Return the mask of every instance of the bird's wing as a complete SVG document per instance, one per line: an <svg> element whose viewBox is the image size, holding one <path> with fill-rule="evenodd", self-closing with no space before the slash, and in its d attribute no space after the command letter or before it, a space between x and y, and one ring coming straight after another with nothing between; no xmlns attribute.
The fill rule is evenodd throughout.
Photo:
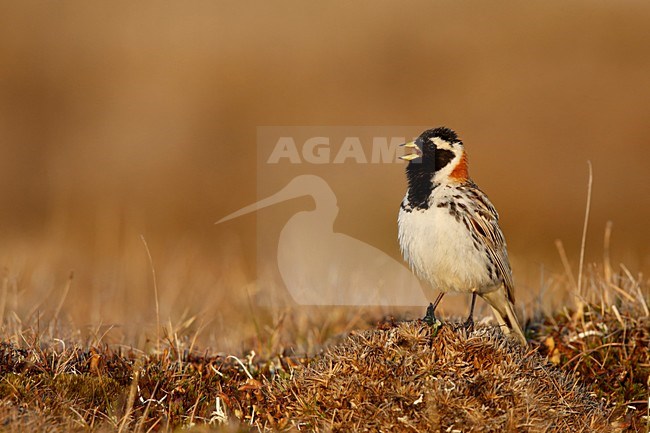
<svg viewBox="0 0 650 433"><path fill-rule="evenodd" d="M468 188L469 193L475 206L468 206L468 212L466 217L470 227L474 230L476 235L481 239L487 248L488 253L493 260L497 268L497 272L504 284L506 289L508 299L514 303L514 285L506 247L505 239L498 225L498 213L488 198L475 184L471 184Z"/></svg>

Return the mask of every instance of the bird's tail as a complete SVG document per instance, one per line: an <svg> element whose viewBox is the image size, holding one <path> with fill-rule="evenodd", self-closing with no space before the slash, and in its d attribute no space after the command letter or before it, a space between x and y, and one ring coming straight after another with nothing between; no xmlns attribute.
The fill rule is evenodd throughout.
<svg viewBox="0 0 650 433"><path fill-rule="evenodd" d="M521 344L526 346L527 342L520 324L518 320L514 309L514 305L507 297L504 288L502 287L495 291L487 293L481 295L488 303L491 307L501 328L508 334L513 332Z"/></svg>

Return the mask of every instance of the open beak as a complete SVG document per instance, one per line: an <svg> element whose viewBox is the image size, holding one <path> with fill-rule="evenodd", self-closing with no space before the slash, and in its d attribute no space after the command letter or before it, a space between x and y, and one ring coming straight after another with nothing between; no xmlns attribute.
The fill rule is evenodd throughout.
<svg viewBox="0 0 650 433"><path fill-rule="evenodd" d="M415 153L413 153L401 156L398 158L400 159L408 161L421 157L421 152L415 141L410 142L399 145L406 148L413 149L415 150Z"/></svg>

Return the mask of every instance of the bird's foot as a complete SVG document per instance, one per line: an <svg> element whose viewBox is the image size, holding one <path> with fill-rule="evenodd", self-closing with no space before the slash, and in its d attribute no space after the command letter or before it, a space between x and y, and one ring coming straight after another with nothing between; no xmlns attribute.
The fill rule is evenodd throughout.
<svg viewBox="0 0 650 433"><path fill-rule="evenodd" d="M441 323L435 316L434 310L434 306L431 302L427 308L426 313L423 319L421 320L427 324L432 327L441 325Z"/></svg>
<svg viewBox="0 0 650 433"><path fill-rule="evenodd" d="M472 317L471 316L467 318L463 325L464 329L468 332L472 332L474 329L474 322Z"/></svg>

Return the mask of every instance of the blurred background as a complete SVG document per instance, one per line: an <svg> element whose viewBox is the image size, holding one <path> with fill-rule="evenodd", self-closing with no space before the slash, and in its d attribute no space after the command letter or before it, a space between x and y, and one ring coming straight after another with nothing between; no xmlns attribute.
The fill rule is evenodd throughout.
<svg viewBox="0 0 650 433"><path fill-rule="evenodd" d="M587 192L588 160L593 164L593 192L586 255L587 263L601 263L606 222L613 221L610 254L616 272L620 262L635 276L650 269L650 175L647 167L650 160L650 4L634 1L606 2L569 1L523 2L412 1L406 2L253 2L131 3L41 2L4 2L0 7L0 263L4 269L1 308L2 320L27 323L61 317L93 336L109 331L119 341L137 342L142 330L156 322L155 289L158 293L160 321L175 329L200 329L204 343L221 348L238 347L243 339L283 320L283 310L261 313L255 305L256 227L254 215L215 227L216 220L257 200L256 143L258 126L309 125L446 125L458 131L469 152L471 175L499 209L513 264L518 290L525 303L566 273L554 242L560 238L576 275ZM352 169L339 175L341 187L336 190L340 210L334 229L370 243L398 260L396 213L405 189L403 165L389 164L375 171L371 193L360 194L353 186L359 173ZM306 198L279 207L288 219L296 210L313 206Z"/></svg>

